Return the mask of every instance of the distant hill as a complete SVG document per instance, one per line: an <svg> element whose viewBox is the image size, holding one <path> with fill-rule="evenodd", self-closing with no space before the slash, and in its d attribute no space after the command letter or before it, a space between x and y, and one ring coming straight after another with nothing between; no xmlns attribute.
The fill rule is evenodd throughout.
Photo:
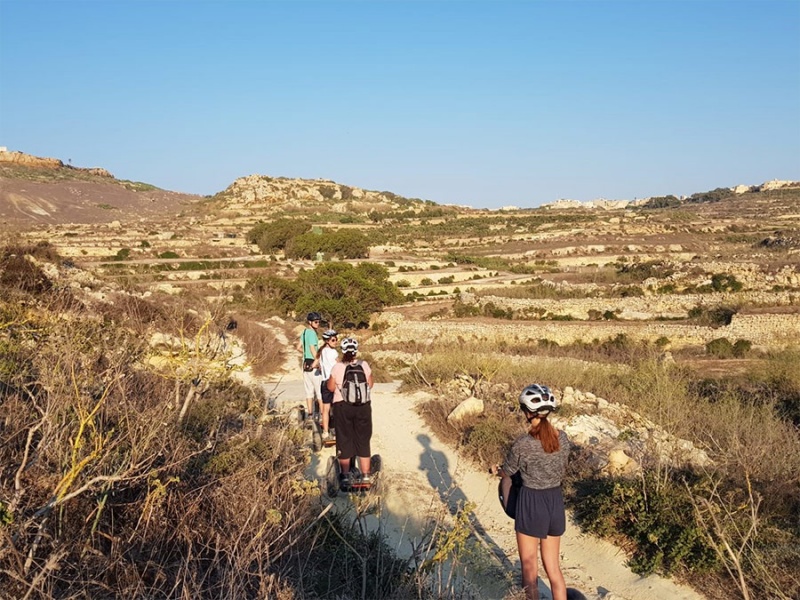
<svg viewBox="0 0 800 600"><path fill-rule="evenodd" d="M251 175L236 180L225 190L212 198L210 204L229 216L241 217L255 215L271 216L276 214L297 213L334 213L343 214L348 213L386 215L409 211L417 214L423 212L430 213L435 206L441 211L457 212L457 207L443 207L433 202L415 198L409 199L387 191L371 191L322 179L309 180L259 175Z"/></svg>
<svg viewBox="0 0 800 600"><path fill-rule="evenodd" d="M312 180L252 175L237 179L223 191L210 198L191 194L163 190L149 184L117 179L105 169L73 167L58 159L37 157L20 152L0 151L0 223L23 225L138 221L180 216L243 218L259 219L286 213L314 214L345 213L385 215L409 212L430 216L460 210L454 207L440 207L434 202L417 199L408 199L388 191L370 191L322 179Z"/></svg>
<svg viewBox="0 0 800 600"><path fill-rule="evenodd" d="M24 227L35 225L159 221L169 219L194 217L220 224L249 223L278 216L294 214L345 223L347 215L368 216L376 222L393 217L439 218L460 214L489 214L472 208L438 204L432 201L404 197L388 191L372 191L323 179L298 179L255 174L237 179L224 190L211 197L164 190L146 183L117 179L106 169L73 167L56 158L44 158L0 149L0 224ZM739 186L714 190L680 198L673 196L643 199L635 202L599 200L590 202L562 200L541 207L550 210L574 209L609 210L625 208L673 208L691 204L725 201L751 197L760 199L762 195L786 191L793 194L800 190L800 183L776 180L757 186ZM793 202L797 197L793 195L786 201Z"/></svg>
<svg viewBox="0 0 800 600"><path fill-rule="evenodd" d="M80 223L103 223L117 221L144 220L177 214L203 200L201 196L167 191L148 184L118 179L103 168L80 168L65 164L59 159L37 157L20 152L0 151L0 222L9 225Z"/></svg>

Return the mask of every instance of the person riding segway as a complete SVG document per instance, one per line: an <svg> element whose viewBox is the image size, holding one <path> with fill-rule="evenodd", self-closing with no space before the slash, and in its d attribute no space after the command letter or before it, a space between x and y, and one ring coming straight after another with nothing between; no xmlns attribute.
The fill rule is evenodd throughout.
<svg viewBox="0 0 800 600"><path fill-rule="evenodd" d="M342 340L341 347L343 354L342 361L333 366L328 383L328 390L334 394L333 409L336 414L336 443L338 464L339 484L342 489L370 489L373 479L373 467L380 462L379 457L371 457L370 445L372 432L371 392L374 383L370 365L365 361L357 359L358 343L356 339L349 337ZM354 458L358 459L357 467L351 463Z"/></svg>
<svg viewBox="0 0 800 600"><path fill-rule="evenodd" d="M333 415L331 408L334 397L334 393L328 390L327 383L333 368L338 363L339 355L336 349L338 342L338 333L331 328L322 333L323 344L317 355L321 374L321 400L319 404L320 411L321 439L321 445L332 446L335 442L334 429L332 421Z"/></svg>

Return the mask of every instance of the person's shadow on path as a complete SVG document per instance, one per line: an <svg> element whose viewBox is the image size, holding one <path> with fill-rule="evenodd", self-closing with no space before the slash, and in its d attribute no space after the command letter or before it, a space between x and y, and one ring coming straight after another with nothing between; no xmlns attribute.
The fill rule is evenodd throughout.
<svg viewBox="0 0 800 600"><path fill-rule="evenodd" d="M425 434L420 434L416 437L422 447L419 469L425 472L430 485L436 490L441 500L448 508L451 515L456 515L460 509L464 507L468 500L465 494L455 482L451 473L448 458L444 453L431 447L431 438ZM491 537L479 521L474 512L469 512L469 521L476 536L500 562L503 568L511 570L514 566L504 552Z"/></svg>

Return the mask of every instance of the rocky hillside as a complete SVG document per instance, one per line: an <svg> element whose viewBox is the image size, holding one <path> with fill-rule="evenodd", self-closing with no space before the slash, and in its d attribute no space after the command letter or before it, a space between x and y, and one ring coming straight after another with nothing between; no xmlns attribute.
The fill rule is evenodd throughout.
<svg viewBox="0 0 800 600"><path fill-rule="evenodd" d="M108 171L102 168L80 168L65 164L59 159L38 157L19 152L0 151L0 223L14 228L24 228L41 225L107 223L157 219L167 216L173 217L185 210L192 211L202 198L198 196L162 190L148 184L117 179Z"/></svg>
<svg viewBox="0 0 800 600"><path fill-rule="evenodd" d="M222 223L254 222L270 215L296 213L311 215L357 213L397 214L410 211L416 213L436 211L455 212L456 207L438 207L434 202L405 198L388 191L372 191L320 179L312 180L254 175L240 178L209 200L200 196L162 190L148 184L117 179L105 169L73 167L58 159L38 157L23 153L0 150L0 222L16 226L37 225L108 223L182 217L195 217Z"/></svg>
<svg viewBox="0 0 800 600"><path fill-rule="evenodd" d="M239 217L290 212L341 213L367 213L371 212L386 213L409 210L419 212L436 204L418 199L408 199L387 191L371 191L334 182L330 180L318 179L313 180L272 177L264 175L252 175L235 180L226 190L215 196L217 209L223 213Z"/></svg>

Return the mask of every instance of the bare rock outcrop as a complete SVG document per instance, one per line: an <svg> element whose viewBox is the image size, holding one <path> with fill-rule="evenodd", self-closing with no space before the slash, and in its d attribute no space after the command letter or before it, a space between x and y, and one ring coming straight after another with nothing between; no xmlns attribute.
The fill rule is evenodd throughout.
<svg viewBox="0 0 800 600"><path fill-rule="evenodd" d="M218 196L226 201L226 209L242 214L247 211L271 210L277 208L312 206L324 207L326 211L344 213L349 211L366 212L373 210L381 211L398 207L397 196L389 192L376 192L340 184L330 180L275 177L253 174L236 180ZM424 205L422 201L411 201L410 210L421 210Z"/></svg>
<svg viewBox="0 0 800 600"><path fill-rule="evenodd" d="M39 157L16 151L0 150L0 163L8 163L28 167L48 169L70 169L83 172L95 176L113 178L113 175L105 169L97 167L87 168L74 167L70 165L66 165L59 159L44 157Z"/></svg>

